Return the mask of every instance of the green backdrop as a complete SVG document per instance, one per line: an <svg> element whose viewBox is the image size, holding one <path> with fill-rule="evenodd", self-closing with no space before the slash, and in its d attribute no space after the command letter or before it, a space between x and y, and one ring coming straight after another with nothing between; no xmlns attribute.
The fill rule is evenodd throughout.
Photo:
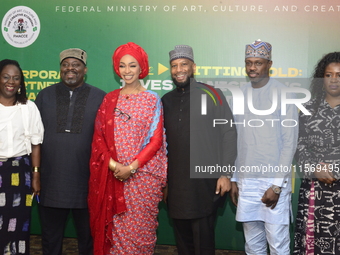
<svg viewBox="0 0 340 255"><path fill-rule="evenodd" d="M23 48L10 45L4 37L0 37L0 59L8 58L18 60L24 70L29 99L34 100L40 89L59 81L59 53L66 48L77 47L85 49L88 54L88 67L87 82L108 92L119 87L121 83L119 78L114 74L111 57L115 48L124 43L132 41L142 46L149 53L150 69L149 76L143 80L144 85L162 95L173 88L168 68L168 53L176 44L187 44L193 46L197 68L196 78L244 78L244 54L245 44L250 43L257 39L270 42L273 47L273 61L272 76L276 78L305 78L309 77L317 61L326 53L339 50L340 35L336 28L340 20L340 0L325 1L315 0L260 0L256 1L244 0L118 0L0 0L0 17L5 21L13 13L12 8L23 6L31 8L39 18L40 24L30 28L39 29L40 33L32 44ZM235 222L235 209L228 201L225 207L220 210L216 228L216 244L218 248L242 250L244 242L241 225ZM159 215L158 244L174 244L171 222L167 217L166 206L161 202ZM40 233L36 204L33 205L32 233ZM65 235L75 236L71 218ZM5 35L19 17L15 17L9 27L3 25L1 29ZM297 197L295 192L293 196L293 211L296 212ZM296 191L299 184L298 179L294 186ZM25 19L29 19L30 14L26 13Z"/></svg>

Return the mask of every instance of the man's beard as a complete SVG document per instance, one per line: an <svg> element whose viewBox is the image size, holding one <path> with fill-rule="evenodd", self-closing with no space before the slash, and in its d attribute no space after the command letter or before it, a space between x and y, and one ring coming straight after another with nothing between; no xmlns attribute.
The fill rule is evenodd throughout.
<svg viewBox="0 0 340 255"><path fill-rule="evenodd" d="M192 79L194 78L194 74L193 73L190 77L186 77L188 78L183 82L176 82L178 81L174 78L172 78L173 81L177 88L183 88L190 85L191 78Z"/></svg>

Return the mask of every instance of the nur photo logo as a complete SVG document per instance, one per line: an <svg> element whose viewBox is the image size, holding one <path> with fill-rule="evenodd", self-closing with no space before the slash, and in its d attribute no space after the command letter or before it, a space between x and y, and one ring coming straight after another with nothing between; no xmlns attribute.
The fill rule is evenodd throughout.
<svg viewBox="0 0 340 255"><path fill-rule="evenodd" d="M201 115L207 115L207 95L209 95L213 101L215 106L217 106L217 100L220 105L222 105L223 104L220 96L216 90L215 91L214 87L201 83L200 84L204 86L204 88L198 87L197 88L202 90L207 93L206 94L202 94L201 97Z"/></svg>

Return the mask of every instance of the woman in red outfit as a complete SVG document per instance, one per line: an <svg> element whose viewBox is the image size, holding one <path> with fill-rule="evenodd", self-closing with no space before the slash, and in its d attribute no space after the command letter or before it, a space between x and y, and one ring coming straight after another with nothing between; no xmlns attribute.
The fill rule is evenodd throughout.
<svg viewBox="0 0 340 255"><path fill-rule="evenodd" d="M94 239L94 254L153 254L156 240L158 205L162 198L162 189L165 185L167 165L165 135L163 125L163 111L160 98L156 93L145 89L139 81L148 75L149 68L147 55L141 47L130 42L117 48L113 56L114 71L124 80L124 86L107 94L97 114L94 136L92 146L90 187L89 185L89 205L92 235Z"/></svg>

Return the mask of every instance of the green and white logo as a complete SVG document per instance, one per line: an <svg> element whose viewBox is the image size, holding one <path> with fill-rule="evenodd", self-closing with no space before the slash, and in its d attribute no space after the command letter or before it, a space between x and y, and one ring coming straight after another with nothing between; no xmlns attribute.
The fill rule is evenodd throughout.
<svg viewBox="0 0 340 255"><path fill-rule="evenodd" d="M40 31L40 21L38 16L31 8L24 6L16 6L9 10L5 15L2 20L2 24L1 26L4 39L11 45L17 48L23 48L28 46L35 42L39 35Z"/></svg>

